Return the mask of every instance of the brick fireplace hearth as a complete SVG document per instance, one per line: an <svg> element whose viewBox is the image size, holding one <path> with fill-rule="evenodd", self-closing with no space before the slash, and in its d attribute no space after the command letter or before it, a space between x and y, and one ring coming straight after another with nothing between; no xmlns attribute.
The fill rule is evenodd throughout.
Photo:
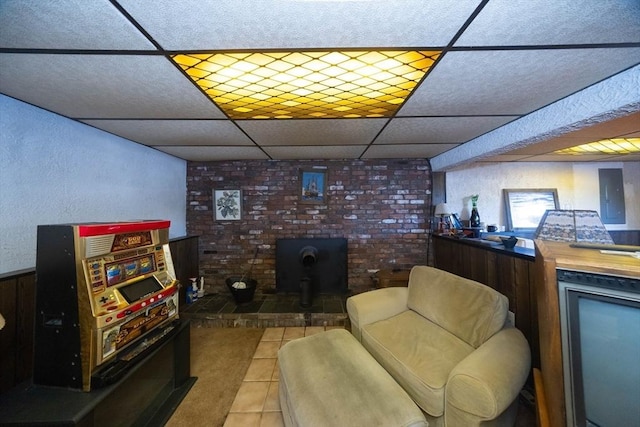
<svg viewBox="0 0 640 427"><path fill-rule="evenodd" d="M181 305L180 310L180 317L190 319L193 325L207 327L258 327L262 328L273 327L330 326L350 327L345 305L347 296L329 295L316 296L311 307L305 308L300 306L300 296L296 294L256 294L252 302L237 305L230 294L216 294L206 295L190 305Z"/></svg>

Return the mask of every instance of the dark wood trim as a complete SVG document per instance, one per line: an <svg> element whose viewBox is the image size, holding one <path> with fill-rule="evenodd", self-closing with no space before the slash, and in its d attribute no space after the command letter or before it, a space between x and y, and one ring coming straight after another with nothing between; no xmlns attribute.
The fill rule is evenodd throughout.
<svg viewBox="0 0 640 427"><path fill-rule="evenodd" d="M640 246L640 230L609 230L609 234L616 244L633 245Z"/></svg>

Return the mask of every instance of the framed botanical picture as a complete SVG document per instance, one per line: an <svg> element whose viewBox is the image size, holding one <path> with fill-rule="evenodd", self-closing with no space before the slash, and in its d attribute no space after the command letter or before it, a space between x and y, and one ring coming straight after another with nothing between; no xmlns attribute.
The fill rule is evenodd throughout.
<svg viewBox="0 0 640 427"><path fill-rule="evenodd" d="M321 204L326 203L326 171L322 170L301 170L299 184L300 182L300 203L317 204Z"/></svg>
<svg viewBox="0 0 640 427"><path fill-rule="evenodd" d="M223 221L227 220L240 220L242 211L242 194L241 190L214 190L214 204L215 220L219 220Z"/></svg>

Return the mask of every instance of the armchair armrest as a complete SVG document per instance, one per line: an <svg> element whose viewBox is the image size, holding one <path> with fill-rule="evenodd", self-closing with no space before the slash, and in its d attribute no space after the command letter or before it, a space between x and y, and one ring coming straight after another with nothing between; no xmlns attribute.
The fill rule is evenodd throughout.
<svg viewBox="0 0 640 427"><path fill-rule="evenodd" d="M498 332L459 363L450 373L446 389L446 398L447 406L451 405L457 409L484 419L493 419L499 416L515 399L524 385L529 373L531 362L531 355L528 343L523 334L517 328L506 328ZM445 413L450 409L446 408Z"/></svg>
<svg viewBox="0 0 640 427"><path fill-rule="evenodd" d="M394 316L402 312L407 310L408 287L392 287L388 288L378 289L353 296L347 299L346 305L351 324L352 334L361 342L361 328L366 325Z"/></svg>

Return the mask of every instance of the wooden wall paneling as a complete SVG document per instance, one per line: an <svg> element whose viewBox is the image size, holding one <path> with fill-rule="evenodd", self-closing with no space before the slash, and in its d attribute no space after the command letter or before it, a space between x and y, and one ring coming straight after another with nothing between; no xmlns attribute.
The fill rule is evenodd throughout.
<svg viewBox="0 0 640 427"><path fill-rule="evenodd" d="M454 270L458 270L457 260L460 254L456 252L456 248L453 243L441 239L437 239L437 244L434 240L433 249L434 247L434 266L445 271L453 272Z"/></svg>
<svg viewBox="0 0 640 427"><path fill-rule="evenodd" d="M17 288L17 278L9 278L0 281L0 310L5 320L5 326L0 332L0 393L4 392L15 385L16 360L17 356L16 351L16 336L17 314L16 310Z"/></svg>
<svg viewBox="0 0 640 427"><path fill-rule="evenodd" d="M631 245L640 246L640 230L609 230L609 234L616 244Z"/></svg>
<svg viewBox="0 0 640 427"><path fill-rule="evenodd" d="M16 383L19 383L28 379L32 376L33 369L34 347L34 340L35 304L36 288L35 273L19 277L17 281L17 293L16 310L17 314L16 335Z"/></svg>
<svg viewBox="0 0 640 427"><path fill-rule="evenodd" d="M535 262L528 262L529 301L530 309L529 316L530 314L530 322L531 333L528 337L532 352L532 367L540 369L540 339L538 313L538 303L536 294L538 285Z"/></svg>
<svg viewBox="0 0 640 427"><path fill-rule="evenodd" d="M481 263L482 259L478 259L475 253L475 248L465 245L464 246L460 246L455 250L460 253L461 257L458 267L459 275L469 279L474 280L474 274L478 274L479 269L475 267L476 263Z"/></svg>
<svg viewBox="0 0 640 427"><path fill-rule="evenodd" d="M495 269L495 254L489 252L472 246L469 246L470 251L467 259L467 263L469 271L469 277L473 280L491 286L490 272Z"/></svg>
<svg viewBox="0 0 640 427"><path fill-rule="evenodd" d="M186 301L186 288L190 283L189 278L200 277L199 264L199 243L198 236L184 237L186 238L173 239L169 242L176 277L181 284L180 289L180 306Z"/></svg>
<svg viewBox="0 0 640 427"><path fill-rule="evenodd" d="M518 315L516 317L516 326L528 337L532 336L531 325L531 305L530 300L529 263L528 261L516 258L512 258L512 261L514 273L514 292L513 297L515 302L514 307L515 311Z"/></svg>
<svg viewBox="0 0 640 427"><path fill-rule="evenodd" d="M506 256L501 254L497 259L495 268L497 272L495 286L496 290L508 297L510 310L516 313L517 311L515 296L515 277L514 261L513 257Z"/></svg>
<svg viewBox="0 0 640 427"><path fill-rule="evenodd" d="M537 315L536 300L534 290L534 281L532 280L534 267L534 262L518 258L513 258L515 285L515 324L518 329L522 331L529 343L531 351L532 361L532 368L540 368L539 345L539 340L537 322Z"/></svg>

